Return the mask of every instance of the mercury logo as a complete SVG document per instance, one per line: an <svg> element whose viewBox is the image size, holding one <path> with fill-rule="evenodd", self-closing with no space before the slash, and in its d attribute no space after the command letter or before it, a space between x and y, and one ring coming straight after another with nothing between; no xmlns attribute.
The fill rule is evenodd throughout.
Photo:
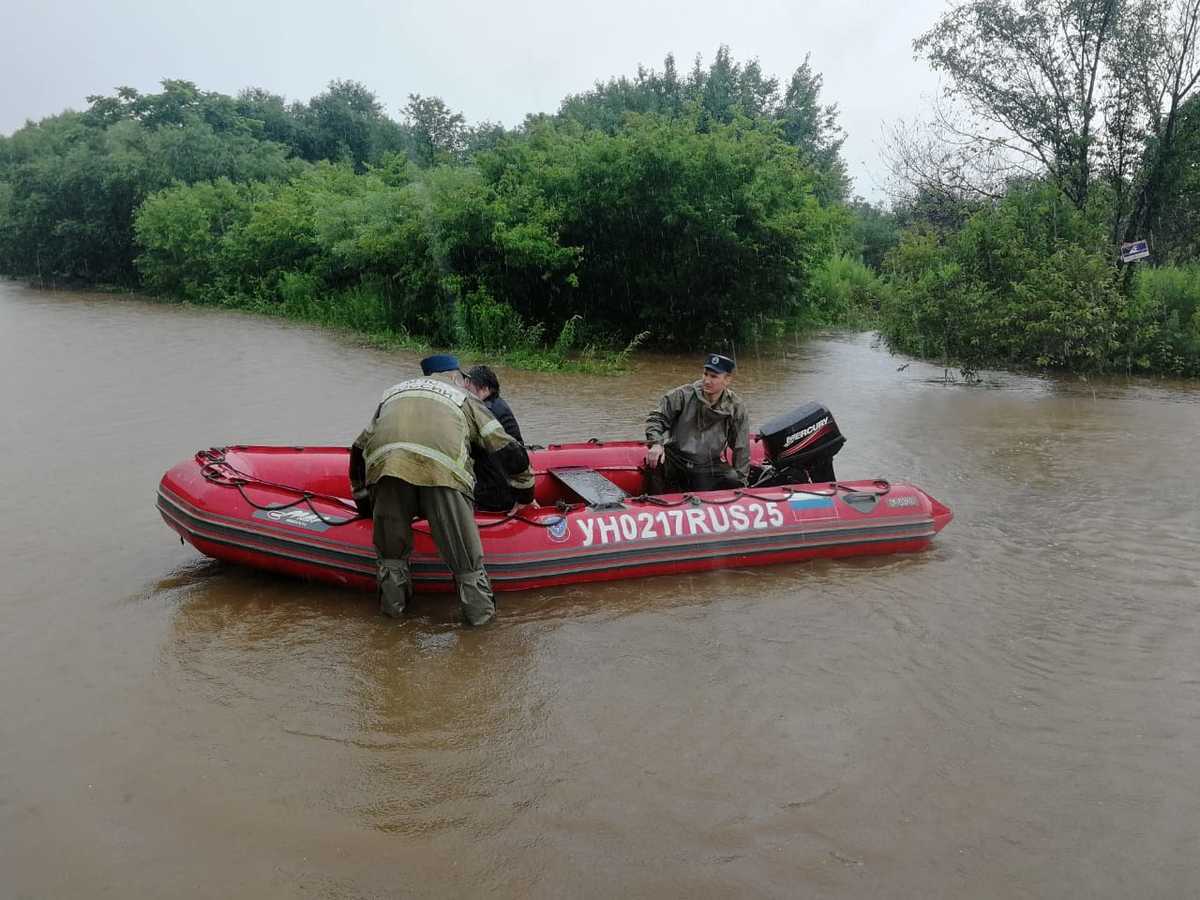
<svg viewBox="0 0 1200 900"><path fill-rule="evenodd" d="M831 421L828 416L813 424L789 436L784 443L784 449L824 428Z"/></svg>

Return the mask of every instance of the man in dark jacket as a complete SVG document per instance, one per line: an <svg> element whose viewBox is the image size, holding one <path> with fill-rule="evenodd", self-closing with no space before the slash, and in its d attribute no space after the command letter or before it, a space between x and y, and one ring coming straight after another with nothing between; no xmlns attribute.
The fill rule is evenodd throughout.
<svg viewBox="0 0 1200 900"><path fill-rule="evenodd" d="M666 491L700 491L742 487L747 484L750 460L748 415L744 404L730 387L735 367L734 360L721 354L709 354L705 359L701 380L669 390L646 420L646 438L650 446L645 460L653 475L658 475L660 464ZM732 451L732 467L723 460L726 449Z"/></svg>
<svg viewBox="0 0 1200 900"><path fill-rule="evenodd" d="M529 468L529 460L518 423L510 407L500 395L500 384L494 371L486 365L477 365L466 373L466 389L482 402L515 442L496 452L491 452L481 449L473 449L472 456L476 481L474 494L475 506L483 511L509 512L518 501L509 478Z"/></svg>

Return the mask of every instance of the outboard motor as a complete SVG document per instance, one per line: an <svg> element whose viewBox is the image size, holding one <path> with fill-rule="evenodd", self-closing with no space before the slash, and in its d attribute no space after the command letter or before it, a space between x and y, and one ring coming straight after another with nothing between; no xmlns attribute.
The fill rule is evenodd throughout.
<svg viewBox="0 0 1200 900"><path fill-rule="evenodd" d="M841 433L830 411L821 403L809 402L788 412L772 418L762 424L760 434L765 450L765 461L774 471L765 471L763 484L782 484L812 482L830 482L835 480L833 458L845 443L845 438Z"/></svg>

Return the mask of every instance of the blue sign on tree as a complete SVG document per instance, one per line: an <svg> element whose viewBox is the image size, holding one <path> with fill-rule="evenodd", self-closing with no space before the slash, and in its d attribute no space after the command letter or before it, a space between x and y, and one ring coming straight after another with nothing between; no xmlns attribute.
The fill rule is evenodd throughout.
<svg viewBox="0 0 1200 900"><path fill-rule="evenodd" d="M1150 257L1148 241L1142 240L1122 244L1120 257L1122 262L1130 262Z"/></svg>

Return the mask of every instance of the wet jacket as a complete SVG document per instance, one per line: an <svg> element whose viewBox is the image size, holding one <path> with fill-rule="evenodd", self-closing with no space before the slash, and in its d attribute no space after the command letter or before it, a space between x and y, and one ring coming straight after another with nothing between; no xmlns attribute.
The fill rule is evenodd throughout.
<svg viewBox="0 0 1200 900"><path fill-rule="evenodd" d="M748 480L750 459L748 415L744 404L731 389L726 388L712 407L704 402L702 390L703 381L698 381L672 389L662 397L657 408L649 414L646 424L646 437L649 442L664 445L667 452L701 468L720 468L722 454L728 448L732 448L732 467L744 485Z"/></svg>
<svg viewBox="0 0 1200 900"><path fill-rule="evenodd" d="M529 468L530 463L519 426L509 405L499 396L494 395L483 402L514 442L498 451L491 452L472 446L471 454L473 459L476 482L474 496L476 505L481 509L493 511L508 511L518 499L509 478Z"/></svg>
<svg viewBox="0 0 1200 900"><path fill-rule="evenodd" d="M354 443L351 454L350 475L356 501L361 503L367 495L367 486L386 476L395 477L415 485L450 487L472 496L475 484L471 455L472 446L489 451L499 451L511 445L513 440L499 423L478 400L461 389L440 380L422 378L399 383L385 392L370 423ZM527 465L506 479L524 503L533 498L533 476Z"/></svg>

